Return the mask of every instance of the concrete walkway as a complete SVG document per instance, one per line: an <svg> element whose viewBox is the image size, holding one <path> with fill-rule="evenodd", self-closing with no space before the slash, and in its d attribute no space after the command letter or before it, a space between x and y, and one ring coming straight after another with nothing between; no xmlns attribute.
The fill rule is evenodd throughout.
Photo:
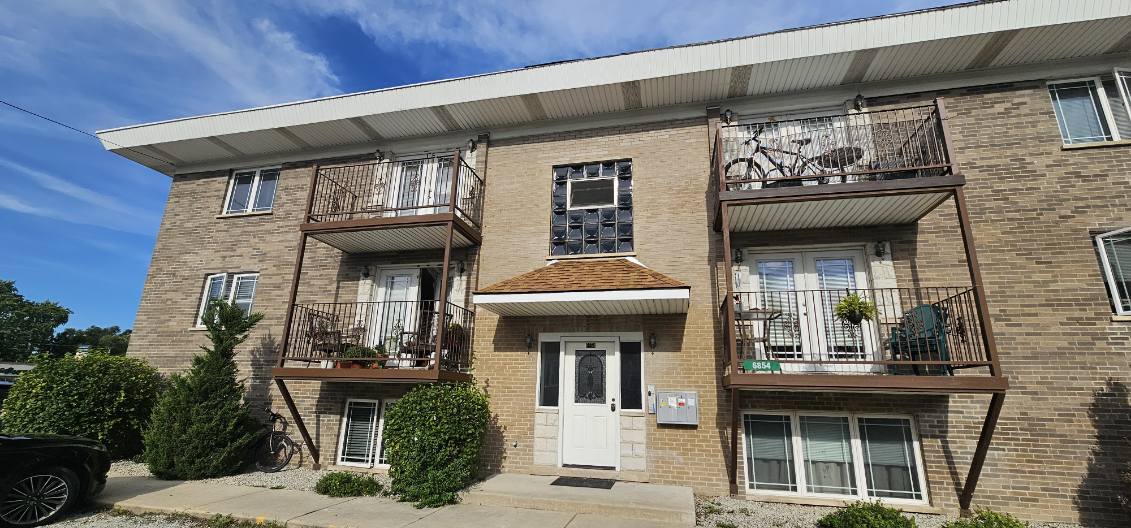
<svg viewBox="0 0 1131 528"><path fill-rule="evenodd" d="M410 526L414 528L488 527L587 528L671 528L690 525L684 522L676 523L656 522L655 518L639 519L612 517L602 513L556 511L467 503L433 509L416 509L410 504L382 497L332 498L319 495L311 491L277 490L215 483L163 481L148 477L110 477L104 492L94 500L99 503L135 513L178 513L207 518L217 515L227 515L236 519L255 522L275 522L289 527L330 528L396 528Z"/></svg>

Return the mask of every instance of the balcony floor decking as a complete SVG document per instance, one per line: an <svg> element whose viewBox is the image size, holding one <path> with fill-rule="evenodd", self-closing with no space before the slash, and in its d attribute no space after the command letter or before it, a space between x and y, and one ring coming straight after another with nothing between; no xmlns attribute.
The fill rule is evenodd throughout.
<svg viewBox="0 0 1131 528"><path fill-rule="evenodd" d="M273 378L287 380L308 380L334 382L362 382L411 383L448 382L470 381L471 374L434 369L363 369L341 368L276 367L272 369Z"/></svg>
<svg viewBox="0 0 1131 528"><path fill-rule="evenodd" d="M376 216L355 219L309 222L302 225L300 230L311 237L347 253L363 253L391 251L406 251L426 249L440 249L445 246L449 222L453 224L452 247L458 248L469 247L480 243L480 232L463 220L457 213L431 213L399 216Z"/></svg>
<svg viewBox="0 0 1131 528"><path fill-rule="evenodd" d="M968 393L981 394L1004 393L1008 388L1008 381L1003 376L976 376L970 375L948 376L880 375L859 374L780 373L740 373L724 375L723 387L744 390L835 392L908 393Z"/></svg>

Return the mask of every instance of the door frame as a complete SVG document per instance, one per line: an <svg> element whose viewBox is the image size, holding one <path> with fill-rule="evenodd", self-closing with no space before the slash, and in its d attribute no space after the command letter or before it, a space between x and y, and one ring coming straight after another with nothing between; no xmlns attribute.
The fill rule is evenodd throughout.
<svg viewBox="0 0 1131 528"><path fill-rule="evenodd" d="M557 467L563 467L565 433L564 407L565 403L565 368L566 342L601 341L614 343L614 352L613 357L617 364L619 374L620 346L622 341L638 341L643 344L644 332L562 332L558 333L539 333L537 342L559 342L559 359L558 374L559 378L558 401L558 432L556 462ZM621 471L621 415L624 411L623 406L618 406L617 411L613 413L614 427L614 457L615 461L614 470ZM534 384L534 399L536 409L540 380ZM642 356L641 365L641 379L644 380L645 361ZM537 361L536 380L540 379L540 361Z"/></svg>

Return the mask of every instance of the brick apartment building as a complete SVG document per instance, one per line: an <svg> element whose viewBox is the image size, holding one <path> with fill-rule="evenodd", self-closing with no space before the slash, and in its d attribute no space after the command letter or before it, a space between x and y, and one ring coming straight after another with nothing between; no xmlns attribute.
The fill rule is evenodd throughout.
<svg viewBox="0 0 1131 528"><path fill-rule="evenodd" d="M488 391L494 418L485 455L489 471L593 475L691 486L698 494L738 494L754 500L828 504L875 497L911 510L954 512L986 506L1030 519L1121 526L1118 473L1131 456L1118 440L1131 434L1131 230L1131 3L1098 1L1013 0L962 5L714 42L632 53L102 131L107 148L173 178L129 351L168 372L184 369L204 338L198 321L205 301L222 296L266 316L240 356L254 401L288 407L310 445L310 464L380 468L383 412L414 384L469 379Z"/></svg>

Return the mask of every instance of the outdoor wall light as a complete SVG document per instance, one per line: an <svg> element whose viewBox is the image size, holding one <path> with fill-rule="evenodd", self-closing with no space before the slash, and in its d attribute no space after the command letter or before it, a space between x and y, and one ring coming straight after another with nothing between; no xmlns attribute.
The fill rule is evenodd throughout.
<svg viewBox="0 0 1131 528"><path fill-rule="evenodd" d="M534 337L529 332L525 337L525 343L528 350L529 350L533 349L534 343Z"/></svg>
<svg viewBox="0 0 1131 528"><path fill-rule="evenodd" d="M874 253L876 257L880 258L884 257L887 251L887 241L876 241L875 246Z"/></svg>
<svg viewBox="0 0 1131 528"><path fill-rule="evenodd" d="M650 348L654 351L656 347L657 343L657 336L655 332L652 332L649 336L648 341Z"/></svg>
<svg viewBox="0 0 1131 528"><path fill-rule="evenodd" d="M475 139L469 139L467 143L467 150L470 152L476 151L475 150L477 146L477 143Z"/></svg>
<svg viewBox="0 0 1131 528"><path fill-rule="evenodd" d="M736 263L742 263L743 261L743 252L739 249L735 249L733 255L733 262Z"/></svg>
<svg viewBox="0 0 1131 528"><path fill-rule="evenodd" d="M379 149L377 149L374 153L376 160L381 161L383 160L385 155L383 151Z"/></svg>
<svg viewBox="0 0 1131 528"><path fill-rule="evenodd" d="M464 274L466 269L466 265L464 261L463 260L459 260L458 262L457 260L457 271L459 275L463 275Z"/></svg>
<svg viewBox="0 0 1131 528"><path fill-rule="evenodd" d="M855 110L859 111L863 110L866 101L862 94L858 94L853 101L853 105Z"/></svg>
<svg viewBox="0 0 1131 528"><path fill-rule="evenodd" d="M735 115L733 111L727 108L722 114L722 118L725 123L730 124L733 120Z"/></svg>

